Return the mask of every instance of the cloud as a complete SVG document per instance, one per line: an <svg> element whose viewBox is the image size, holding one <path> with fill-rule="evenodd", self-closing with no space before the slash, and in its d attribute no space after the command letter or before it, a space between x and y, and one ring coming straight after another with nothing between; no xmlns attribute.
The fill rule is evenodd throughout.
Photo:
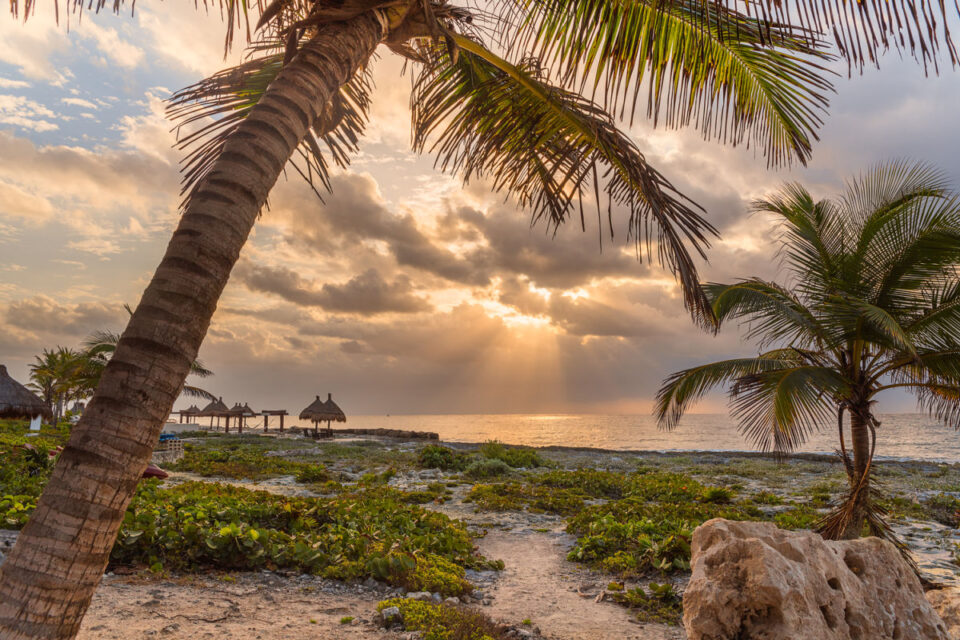
<svg viewBox="0 0 960 640"><path fill-rule="evenodd" d="M54 208L50 201L44 197L28 193L15 185L4 182L0 178L0 216L7 216L20 218L33 222L39 222L48 219L54 212Z"/></svg>
<svg viewBox="0 0 960 640"><path fill-rule="evenodd" d="M15 327L35 333L52 334L59 336L84 337L97 330L117 327L126 315L121 305L98 302L83 302L75 304L62 304L45 295L38 295L31 298L19 300L7 305L5 316L6 322Z"/></svg>
<svg viewBox="0 0 960 640"><path fill-rule="evenodd" d="M26 88L30 86L30 82L19 80L14 80L2 77L0 77L0 89L7 89Z"/></svg>
<svg viewBox="0 0 960 640"><path fill-rule="evenodd" d="M303 278L289 268L242 264L236 268L236 277L252 291L271 293L300 306L317 306L331 312L355 313L366 316L388 313L414 313L429 310L431 306L425 299L414 294L412 286L408 278L401 276L389 283L374 269L370 269L342 284L325 284L318 288L314 282Z"/></svg>
<svg viewBox="0 0 960 640"><path fill-rule="evenodd" d="M94 103L84 99L78 98L68 97L63 99L62 97L61 102L68 105L86 108L96 110L99 106Z"/></svg>
<svg viewBox="0 0 960 640"><path fill-rule="evenodd" d="M44 132L56 130L60 127L46 118L58 118L57 114L41 104L22 96L0 95L0 123L12 125L37 132Z"/></svg>

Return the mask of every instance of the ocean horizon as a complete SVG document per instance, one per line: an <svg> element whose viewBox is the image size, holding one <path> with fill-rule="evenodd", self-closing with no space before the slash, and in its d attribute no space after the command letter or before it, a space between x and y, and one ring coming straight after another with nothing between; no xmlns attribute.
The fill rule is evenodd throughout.
<svg viewBox="0 0 960 640"><path fill-rule="evenodd" d="M676 429L669 431L658 430L655 419L648 415L564 414L394 414L390 415L350 415L347 422L334 427L397 429L436 432L443 441L458 443L472 443L496 440L512 445L583 447L614 450L675 451L757 451L748 440L739 434L735 421L725 414L687 414ZM891 413L878 415L881 425L877 431L877 457L883 459L911 459L960 464L960 433L923 414L911 413ZM836 425L829 425L814 433L796 452L831 454L839 447ZM309 422L286 416L285 427L311 426ZM246 430L262 428L262 417L248 419ZM270 419L271 431L279 425L276 417ZM209 418L198 418L198 423L207 425Z"/></svg>

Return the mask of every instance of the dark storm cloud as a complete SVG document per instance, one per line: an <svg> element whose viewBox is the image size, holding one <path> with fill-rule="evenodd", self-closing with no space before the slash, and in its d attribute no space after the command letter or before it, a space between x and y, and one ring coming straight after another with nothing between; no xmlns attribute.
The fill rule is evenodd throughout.
<svg viewBox="0 0 960 640"><path fill-rule="evenodd" d="M387 282L375 269L370 269L341 284L324 284L319 289L312 280L305 279L287 267L273 267L244 263L237 268L237 277L249 290L274 294L297 305L306 306L316 306L332 312L355 313L368 316L383 313L414 313L429 310L431 306L425 299L414 294L413 286L408 278L401 275L392 282Z"/></svg>

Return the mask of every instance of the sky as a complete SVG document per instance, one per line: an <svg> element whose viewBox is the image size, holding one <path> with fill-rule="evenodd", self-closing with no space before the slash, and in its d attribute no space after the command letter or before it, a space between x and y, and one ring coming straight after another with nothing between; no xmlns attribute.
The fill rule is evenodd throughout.
<svg viewBox="0 0 960 640"><path fill-rule="evenodd" d="M671 275L637 257L620 224L617 237L599 247L597 224L561 226L556 236L481 179L466 185L434 168L434 157L410 152L409 76L397 58L383 47L373 69L376 86L368 131L349 168L334 172L332 192L321 202L293 170L280 179L232 275L199 356L217 375L198 383L228 401L298 411L317 394L331 392L347 413L648 413L660 380L678 368L757 351L734 325L714 337L692 326ZM23 382L30 362L44 347L79 345L94 329L122 330L126 303L136 305L178 219L180 153L163 110L165 97L240 58L240 46L224 61L221 19L180 1L137 3L135 15L89 14L56 24L48 1L26 23L0 14L0 360ZM720 233L701 268L702 279L721 282L749 276L776 277L776 228L771 218L749 214L749 203L787 181L801 181L819 198L835 194L849 176L887 158L909 158L933 163L960 185L960 75L947 65L939 76L925 77L921 66L889 52L880 65L848 78L845 66L837 66L836 92L809 165L771 170L755 151L703 140L696 131L656 129L646 122L621 123L654 167L703 206ZM915 403L903 395L882 402L881 410L911 411ZM698 410L724 411L723 396L713 395Z"/></svg>

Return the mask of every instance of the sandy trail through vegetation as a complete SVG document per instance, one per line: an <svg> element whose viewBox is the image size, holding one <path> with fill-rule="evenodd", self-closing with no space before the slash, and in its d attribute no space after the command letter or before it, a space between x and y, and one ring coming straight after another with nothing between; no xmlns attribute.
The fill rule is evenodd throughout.
<svg viewBox="0 0 960 640"><path fill-rule="evenodd" d="M323 583L315 579L285 578L272 574L235 574L236 582L230 583L214 578L200 578L176 581L119 577L106 577L97 591L77 640L138 640L151 637L177 639L286 640L347 640L362 639L392 640L402 636L377 627L372 621L377 601L382 597L373 592L363 595L327 592L317 586ZM353 616L356 620L349 625L340 622L344 616Z"/></svg>
<svg viewBox="0 0 960 640"><path fill-rule="evenodd" d="M565 556L572 543L572 537L560 532L512 531L492 530L478 544L484 556L505 560L506 566L487 592L493 597L491 606L484 609L493 617L516 621L528 618L539 627L545 637L567 640L671 640L686 637L679 628L662 625L637 623L629 610L609 602L596 602L595 598L605 585L601 576L566 561Z"/></svg>

